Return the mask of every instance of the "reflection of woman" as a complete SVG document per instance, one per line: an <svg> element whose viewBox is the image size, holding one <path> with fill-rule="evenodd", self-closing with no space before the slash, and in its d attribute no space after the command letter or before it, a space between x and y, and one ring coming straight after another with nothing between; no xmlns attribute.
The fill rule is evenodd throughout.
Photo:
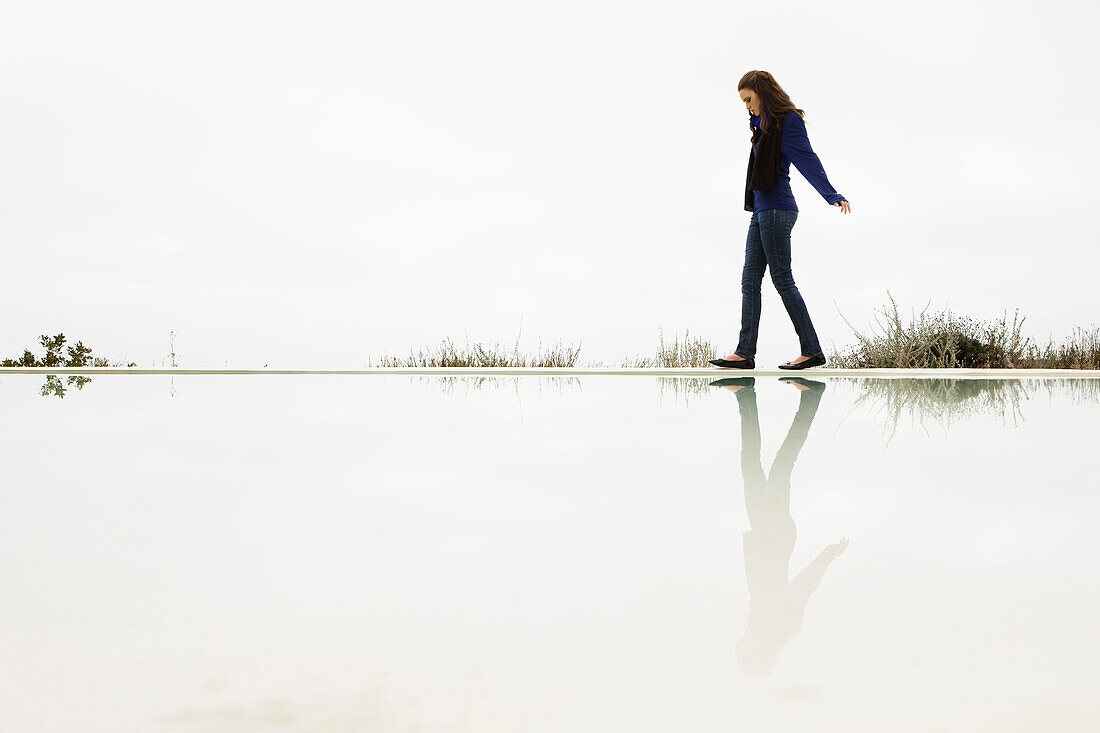
<svg viewBox="0 0 1100 733"><path fill-rule="evenodd" d="M749 592L750 610L745 633L735 649L739 664L746 676L758 678L771 674L780 649L800 630L809 597L819 585L830 563L847 548L847 538L828 546L793 580L789 580L789 564L796 538L796 527L790 511L790 480L796 458L807 437L825 387L824 383L798 378L789 379L801 390L799 407L790 429L774 460L769 476L765 476L760 459L761 439L753 377L720 381L736 392L741 420L741 464L750 530L743 535L744 559Z"/></svg>
<svg viewBox="0 0 1100 733"><path fill-rule="evenodd" d="M761 308L761 285L766 267L792 321L800 342L801 356L778 367L784 369L804 369L826 363L805 303L794 281L791 266L791 232L798 216L798 208L790 186L789 163L793 164L828 203L839 207L843 213L850 213L850 205L845 197L835 191L808 139L802 110L796 107L768 71L750 71L739 80L738 91L750 114L750 127L753 131L745 195L745 210L753 212L749 227L741 284L742 296L741 330L735 353L709 361L719 367L754 369Z"/></svg>

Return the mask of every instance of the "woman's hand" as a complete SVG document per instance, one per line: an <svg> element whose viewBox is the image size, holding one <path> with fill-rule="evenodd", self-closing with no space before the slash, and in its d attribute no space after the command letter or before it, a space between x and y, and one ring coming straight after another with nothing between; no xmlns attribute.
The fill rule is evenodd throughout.
<svg viewBox="0 0 1100 733"><path fill-rule="evenodd" d="M822 551L822 554L834 559L843 553L847 548L849 543L848 538L842 537L839 542L828 546Z"/></svg>
<svg viewBox="0 0 1100 733"><path fill-rule="evenodd" d="M840 206L843 213L851 213L851 208L849 202L846 200L843 200L832 205L836 206Z"/></svg>

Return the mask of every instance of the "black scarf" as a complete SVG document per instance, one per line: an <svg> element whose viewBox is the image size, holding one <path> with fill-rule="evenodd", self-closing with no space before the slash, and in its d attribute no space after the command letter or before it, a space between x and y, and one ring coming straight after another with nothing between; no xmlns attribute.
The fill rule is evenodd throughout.
<svg viewBox="0 0 1100 733"><path fill-rule="evenodd" d="M754 211L754 197L753 190L766 190L772 187L779 175L779 144L783 118L771 118L771 131L765 134L761 128L753 129L752 140L753 147L760 139L759 154L751 147L748 166L745 195L745 211Z"/></svg>

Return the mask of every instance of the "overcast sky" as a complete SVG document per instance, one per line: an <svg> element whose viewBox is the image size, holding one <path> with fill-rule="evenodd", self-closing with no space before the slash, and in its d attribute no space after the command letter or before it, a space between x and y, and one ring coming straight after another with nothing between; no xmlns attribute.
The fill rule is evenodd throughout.
<svg viewBox="0 0 1100 733"><path fill-rule="evenodd" d="M522 321L521 350L557 342L581 344L581 362L653 354L659 331L711 338L722 355L735 349L740 325L740 277L750 213L742 209L750 133L735 84L752 68L770 71L805 113L809 137L832 183L852 204L849 216L828 205L792 166L790 175L800 214L792 234L793 272L826 351L856 342L842 316L867 331L892 292L904 314L945 308L981 320L1026 315L1023 333L1044 343L1100 321L1094 173L1097 167L1095 4L1082 2L821 3L639 2L0 2L0 310L0 357L17 356L43 333L64 333L110 358L161 366L173 329L182 366L316 365L352 367L452 340L514 345ZM757 364L772 367L799 354L798 339L767 274Z"/></svg>

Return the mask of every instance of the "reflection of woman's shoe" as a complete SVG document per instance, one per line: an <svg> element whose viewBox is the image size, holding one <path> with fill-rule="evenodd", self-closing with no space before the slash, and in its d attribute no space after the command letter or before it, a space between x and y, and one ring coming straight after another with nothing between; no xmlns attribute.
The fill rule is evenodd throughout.
<svg viewBox="0 0 1100 733"><path fill-rule="evenodd" d="M722 368L729 368L752 369L756 366L753 358L745 358L741 360L727 360L718 358L708 360L710 363Z"/></svg>
<svg viewBox="0 0 1100 733"><path fill-rule="evenodd" d="M813 391L820 393L824 392L826 387L826 383L815 380L808 379L800 377L780 377L778 381L800 385L807 387Z"/></svg>
<svg viewBox="0 0 1100 733"><path fill-rule="evenodd" d="M715 380L709 383L708 386L720 387L733 386L738 386L753 387L755 384L755 377L732 377L730 378L723 378Z"/></svg>
<svg viewBox="0 0 1100 733"><path fill-rule="evenodd" d="M818 354L796 364L791 362L784 363L778 366L779 369L785 369L800 370L815 366L820 366L826 364L826 359L823 354Z"/></svg>

